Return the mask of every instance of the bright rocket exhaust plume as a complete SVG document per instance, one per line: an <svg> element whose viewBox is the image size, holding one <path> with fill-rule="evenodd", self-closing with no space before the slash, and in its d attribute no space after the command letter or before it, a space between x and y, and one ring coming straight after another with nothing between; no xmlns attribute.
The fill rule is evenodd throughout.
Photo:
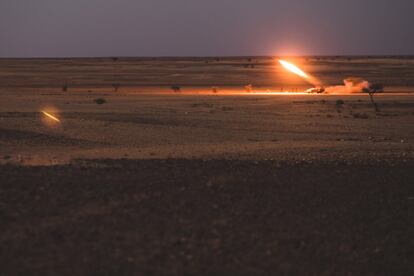
<svg viewBox="0 0 414 276"><path fill-rule="evenodd" d="M284 60L279 60L279 63L287 70L301 77L309 83L313 85L315 87L310 90L315 90L315 92L309 92L312 93L322 93L325 91L323 87L323 84L316 78L304 72L304 71L294 64Z"/></svg>
<svg viewBox="0 0 414 276"><path fill-rule="evenodd" d="M371 83L359 77L349 77L344 80L344 85L332 86L325 88L319 80L312 76L307 74L301 69L295 65L291 63L284 60L279 60L279 63L287 70L301 77L308 82L314 86L314 88L307 89L306 93L316 94L325 93L341 94L346 93L362 93L366 89L370 88L372 85Z"/></svg>
<svg viewBox="0 0 414 276"><path fill-rule="evenodd" d="M309 77L305 72L295 65L286 61L282 60L279 60L279 62L284 68L293 73L303 78L308 79L309 79Z"/></svg>
<svg viewBox="0 0 414 276"><path fill-rule="evenodd" d="M60 120L58 118L51 114L45 111L42 111L42 114L54 121L56 122L60 122Z"/></svg>

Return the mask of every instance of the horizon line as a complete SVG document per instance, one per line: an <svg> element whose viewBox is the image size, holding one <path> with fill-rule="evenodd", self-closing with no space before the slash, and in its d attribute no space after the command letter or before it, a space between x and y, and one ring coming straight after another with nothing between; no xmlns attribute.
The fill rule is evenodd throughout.
<svg viewBox="0 0 414 276"><path fill-rule="evenodd" d="M389 57L414 57L414 54L321 54L311 55L307 54L305 55L202 55L198 56L192 55L187 56L175 55L143 56L116 55L100 56L37 56L33 57L27 56L16 56L8 57L0 56L0 59L115 59L113 58L122 59L152 59L156 58L161 59L177 59L184 58L182 59L201 58L210 58L214 59L221 58L277 58L281 57L290 58L304 58L317 57L315 58L324 57Z"/></svg>

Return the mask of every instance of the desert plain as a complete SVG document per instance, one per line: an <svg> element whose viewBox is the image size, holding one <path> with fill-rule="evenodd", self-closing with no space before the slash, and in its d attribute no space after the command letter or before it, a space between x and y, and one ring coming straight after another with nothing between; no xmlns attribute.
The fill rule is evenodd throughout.
<svg viewBox="0 0 414 276"><path fill-rule="evenodd" d="M352 76L383 84L386 92L373 96L380 110L375 111L368 95L363 93L311 94L302 93L311 85L284 70L270 57L208 58L111 58L77 59L0 59L0 74L0 275L26 274L57 275L268 275L269 271L284 275L409 275L413 273L414 195L414 57L365 57L303 57L291 59L327 86L341 85L344 78ZM59 121L49 119L42 111L53 114Z"/></svg>

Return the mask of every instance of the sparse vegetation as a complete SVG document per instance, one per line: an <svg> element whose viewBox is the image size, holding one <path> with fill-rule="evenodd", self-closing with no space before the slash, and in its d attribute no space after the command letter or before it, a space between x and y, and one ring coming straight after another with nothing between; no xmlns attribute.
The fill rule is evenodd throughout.
<svg viewBox="0 0 414 276"><path fill-rule="evenodd" d="M195 103L191 105L191 107L196 108L200 107L207 108L212 108L215 106L211 103L203 102L199 103Z"/></svg>
<svg viewBox="0 0 414 276"><path fill-rule="evenodd" d="M346 103L342 100L340 99L336 101L336 109L338 113L341 113L342 111L343 105Z"/></svg>
<svg viewBox="0 0 414 276"><path fill-rule="evenodd" d="M217 93L219 89L218 87L214 86L212 88L212 92L215 93Z"/></svg>
<svg viewBox="0 0 414 276"><path fill-rule="evenodd" d="M225 111L230 111L234 109L232 107L224 106L220 108L222 109L220 110Z"/></svg>
<svg viewBox="0 0 414 276"><path fill-rule="evenodd" d="M180 93L181 91L181 87L178 85L174 85L170 87L173 91L175 93Z"/></svg>
<svg viewBox="0 0 414 276"><path fill-rule="evenodd" d="M356 113L352 114L353 118L358 119L368 119L369 117L367 114L363 113Z"/></svg>
<svg viewBox="0 0 414 276"><path fill-rule="evenodd" d="M98 99L94 99L94 101L95 103L100 105L103 104L107 102L104 98L96 98Z"/></svg>
<svg viewBox="0 0 414 276"><path fill-rule="evenodd" d="M364 88L363 91L364 92L369 94L370 100L374 108L375 112L380 112L380 110L377 104L374 100L374 94L376 93L380 93L384 91L384 88L382 84L370 84L369 87Z"/></svg>
<svg viewBox="0 0 414 276"><path fill-rule="evenodd" d="M113 87L115 92L118 92L120 85L119 83L116 83L112 84L112 86Z"/></svg>
<svg viewBox="0 0 414 276"><path fill-rule="evenodd" d="M346 103L342 100L340 99L336 101L336 105L337 107L341 107Z"/></svg>
<svg viewBox="0 0 414 276"><path fill-rule="evenodd" d="M62 88L63 93L64 92L67 92L68 90L68 85L66 84L64 84Z"/></svg>

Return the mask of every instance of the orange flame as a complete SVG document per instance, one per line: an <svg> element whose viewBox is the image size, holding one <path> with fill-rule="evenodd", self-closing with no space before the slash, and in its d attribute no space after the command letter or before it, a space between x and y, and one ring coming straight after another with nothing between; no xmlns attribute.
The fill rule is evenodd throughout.
<svg viewBox="0 0 414 276"><path fill-rule="evenodd" d="M43 114L49 118L57 122L61 122L60 121L58 118L51 114L45 111L42 111Z"/></svg>
<svg viewBox="0 0 414 276"><path fill-rule="evenodd" d="M279 60L279 62L284 68L293 73L305 79L309 79L310 78L305 72L295 65L284 60Z"/></svg>

